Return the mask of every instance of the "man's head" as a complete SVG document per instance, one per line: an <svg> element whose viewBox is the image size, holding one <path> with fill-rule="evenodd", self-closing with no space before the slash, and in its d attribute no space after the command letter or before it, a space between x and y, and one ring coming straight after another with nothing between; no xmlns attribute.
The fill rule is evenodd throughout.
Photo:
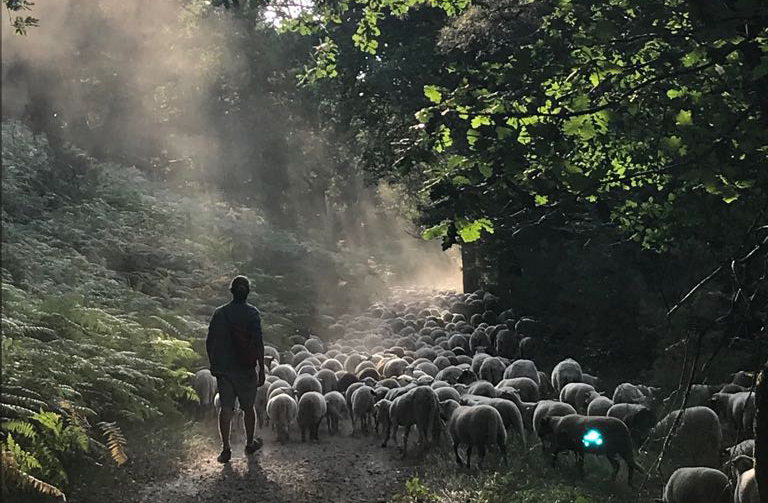
<svg viewBox="0 0 768 503"><path fill-rule="evenodd" d="M230 291L233 295L233 299L238 302L244 302L247 298L250 288L250 283L247 277L242 275L238 275L231 281Z"/></svg>

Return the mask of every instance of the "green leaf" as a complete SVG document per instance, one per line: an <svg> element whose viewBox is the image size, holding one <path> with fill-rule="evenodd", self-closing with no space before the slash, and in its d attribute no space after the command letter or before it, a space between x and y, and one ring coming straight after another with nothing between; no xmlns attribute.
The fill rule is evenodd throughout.
<svg viewBox="0 0 768 503"><path fill-rule="evenodd" d="M497 136L499 140L503 140L513 135L514 133L515 132L511 129L506 127L496 127L496 130Z"/></svg>
<svg viewBox="0 0 768 503"><path fill-rule="evenodd" d="M686 54L682 59L683 65L686 67L691 67L696 65L700 63L704 58L706 54L703 48L699 47Z"/></svg>
<svg viewBox="0 0 768 503"><path fill-rule="evenodd" d="M448 226L448 222L443 222L443 223L436 225L425 230L422 234L422 239L428 240L447 235Z"/></svg>
<svg viewBox="0 0 768 503"><path fill-rule="evenodd" d="M475 129L478 128L483 125L491 125L491 120L489 116L483 115L479 115L474 117L471 121L471 127Z"/></svg>
<svg viewBox="0 0 768 503"><path fill-rule="evenodd" d="M466 137L467 137L467 141L470 147L474 146L477 141L480 137L481 136L479 132L475 129L468 129Z"/></svg>
<svg viewBox="0 0 768 503"><path fill-rule="evenodd" d="M760 63L753 69L752 74L752 80L758 80L767 75L768 75L768 56L763 56Z"/></svg>
<svg viewBox="0 0 768 503"><path fill-rule="evenodd" d="M423 89L425 96L431 101L436 104L440 104L442 100L442 95L438 87L433 85L425 85Z"/></svg>
<svg viewBox="0 0 768 503"><path fill-rule="evenodd" d="M666 94L670 99L674 99L682 96L685 94L683 90L677 89L669 89L666 93Z"/></svg>
<svg viewBox="0 0 768 503"><path fill-rule="evenodd" d="M435 151L442 152L446 149L452 146L453 142L451 134L451 130L445 124L441 124L438 130L438 141L435 147Z"/></svg>
<svg viewBox="0 0 768 503"><path fill-rule="evenodd" d="M478 163L478 168L482 175L486 178L488 178L492 175L493 171L492 167L490 165L483 163Z"/></svg>
<svg viewBox="0 0 768 503"><path fill-rule="evenodd" d="M535 204L538 206L546 205L549 201L547 196L545 195L536 194L534 197Z"/></svg>
<svg viewBox="0 0 768 503"><path fill-rule="evenodd" d="M452 178L452 183L457 187L471 184L471 181L466 177L462 175L457 175Z"/></svg>
<svg viewBox="0 0 768 503"><path fill-rule="evenodd" d="M692 119L692 112L689 110L680 110L676 116L676 125L681 126L688 126L693 124Z"/></svg>
<svg viewBox="0 0 768 503"><path fill-rule="evenodd" d="M590 116L575 116L577 117L572 117L565 121L563 127L563 132L567 135L580 137L584 140L589 140L593 138L596 133L593 121L591 120Z"/></svg>
<svg viewBox="0 0 768 503"><path fill-rule="evenodd" d="M432 112L429 108L425 108L420 110L414 114L415 118L420 122L418 123L426 124L424 123L428 122L432 115Z"/></svg>
<svg viewBox="0 0 768 503"><path fill-rule="evenodd" d="M473 242L479 239L481 235L481 231L484 230L490 234L493 234L494 230L492 222L486 218L483 218L470 222L461 219L457 223L457 228L459 235L464 242L467 243Z"/></svg>

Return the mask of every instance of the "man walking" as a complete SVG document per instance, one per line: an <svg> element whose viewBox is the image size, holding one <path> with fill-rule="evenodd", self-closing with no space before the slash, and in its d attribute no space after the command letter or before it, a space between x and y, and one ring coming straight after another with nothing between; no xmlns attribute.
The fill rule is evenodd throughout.
<svg viewBox="0 0 768 503"><path fill-rule="evenodd" d="M217 460L222 463L227 463L231 458L230 433L236 398L244 414L244 424L246 432L245 454L251 455L263 445L260 438L254 439L255 421L254 405L257 388L265 383L264 350L260 314L257 308L246 301L249 291L249 280L244 276L239 275L232 280L230 288L233 298L231 302L219 307L214 311L209 327L206 343L206 348L210 363L210 371L217 379L220 403L219 428L222 444L222 451Z"/></svg>

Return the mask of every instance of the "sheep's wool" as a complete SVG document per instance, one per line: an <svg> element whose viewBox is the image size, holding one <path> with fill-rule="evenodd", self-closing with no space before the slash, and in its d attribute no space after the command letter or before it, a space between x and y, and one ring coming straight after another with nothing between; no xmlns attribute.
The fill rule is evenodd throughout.
<svg viewBox="0 0 768 503"><path fill-rule="evenodd" d="M603 438L602 433L595 429L590 429L583 435L582 440L583 443L586 448L598 447L603 444Z"/></svg>

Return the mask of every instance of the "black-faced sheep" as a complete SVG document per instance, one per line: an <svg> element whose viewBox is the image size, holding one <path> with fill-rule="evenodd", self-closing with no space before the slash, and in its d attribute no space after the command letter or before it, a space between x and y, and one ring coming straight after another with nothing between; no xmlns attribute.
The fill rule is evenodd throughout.
<svg viewBox="0 0 768 503"><path fill-rule="evenodd" d="M538 434L542 440L548 444L548 450L553 455L552 463L555 467L558 454L564 451L574 451L577 455L577 464L582 478L584 474L584 454L588 453L592 454L605 455L613 466L612 480L616 479L620 466L616 458L618 454L626 463L628 470L628 484L632 485L633 474L635 469L643 470L634 460L634 449L629 430L621 420L609 417L592 417L575 414L561 417L549 417L541 419L538 428Z"/></svg>

